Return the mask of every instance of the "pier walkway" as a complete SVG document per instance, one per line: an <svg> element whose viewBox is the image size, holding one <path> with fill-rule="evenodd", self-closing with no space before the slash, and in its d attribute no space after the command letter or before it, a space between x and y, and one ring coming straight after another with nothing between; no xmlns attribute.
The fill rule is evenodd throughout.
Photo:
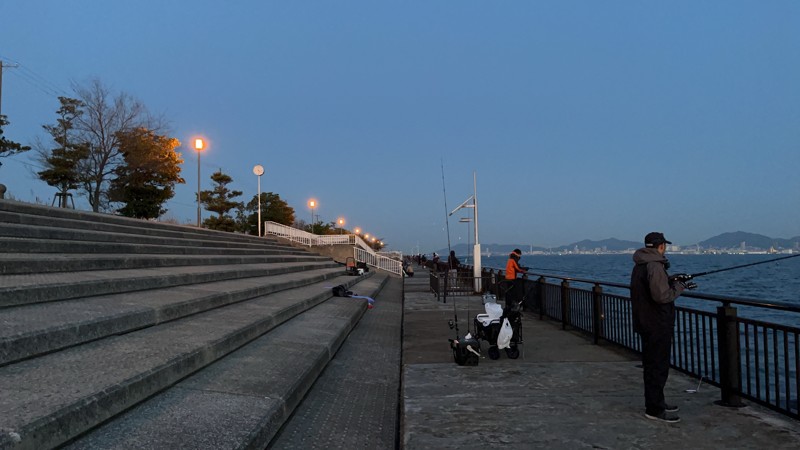
<svg viewBox="0 0 800 450"><path fill-rule="evenodd" d="M644 419L641 374L636 356L610 344L592 345L585 337L529 315L523 322L524 345L518 360L483 358L478 366L461 367L454 364L447 340L456 334L447 327L456 310L462 335L468 328L467 321L483 310L480 297L456 297L440 303L429 289L429 272L419 268L415 277L403 279L376 269L353 277L329 257L278 240L0 200L0 450L83 449L305 449L670 448L799 448L800 422L755 405L735 410L713 405L720 391L704 384L696 395L685 392L697 382L674 371L666 388L669 401L680 406L683 423L670 425ZM332 287L342 284L363 298L335 297Z"/></svg>
<svg viewBox="0 0 800 450"><path fill-rule="evenodd" d="M637 356L608 344L594 345L585 337L562 329L560 324L528 316L523 319L524 346L519 360L509 360L503 351L499 360L481 359L479 366L461 367L453 362L446 340L455 334L446 323L454 317L455 302L461 334L466 330L468 317L484 311L480 297L451 297L445 305L429 292L427 271L418 269L415 277L407 278L405 286L401 415L401 444L407 449L564 448L660 448L669 449L692 448L798 448L800 444L800 422L753 404L738 410L714 405L720 395L717 387L702 385L696 394L685 390L697 388L697 381L672 370L665 392L669 402L680 406L680 424L666 424L644 418L642 377Z"/></svg>

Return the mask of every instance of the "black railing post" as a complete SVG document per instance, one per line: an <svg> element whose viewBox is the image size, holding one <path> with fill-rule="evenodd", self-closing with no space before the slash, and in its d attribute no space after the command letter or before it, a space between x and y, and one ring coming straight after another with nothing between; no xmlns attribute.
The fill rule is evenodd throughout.
<svg viewBox="0 0 800 450"><path fill-rule="evenodd" d="M720 367L720 379L721 399L716 403L723 406L734 407L740 407L744 406L740 396L741 383L740 374L740 363L739 338L737 316L737 310L728 303L723 301L723 305L717 308L717 332Z"/></svg>
<svg viewBox="0 0 800 450"><path fill-rule="evenodd" d="M546 301L545 303L546 287L546 278L541 275L537 281L539 284L538 289L539 287L539 297L538 301L539 305L539 317L541 321L544 316Z"/></svg>
<svg viewBox="0 0 800 450"><path fill-rule="evenodd" d="M429 280L430 290L436 295L437 303L439 300L439 292L438 279L436 276L435 272L431 271L429 273Z"/></svg>
<svg viewBox="0 0 800 450"><path fill-rule="evenodd" d="M528 295L530 292L528 289L528 274L526 273L521 276L521 281L519 281L519 286L522 292L519 294L519 298L525 310L532 309L532 299L528 299Z"/></svg>
<svg viewBox="0 0 800 450"><path fill-rule="evenodd" d="M602 327L604 316L602 308L602 298L603 290L600 284L595 284L592 290L593 296L593 309L592 313L593 319L593 344L598 344L600 338L603 337Z"/></svg>
<svg viewBox="0 0 800 450"><path fill-rule="evenodd" d="M501 277L503 277L503 270L498 270L495 274L493 281L494 281L494 289L497 301L499 302L505 299L504 291L503 293L501 283Z"/></svg>
<svg viewBox="0 0 800 450"><path fill-rule="evenodd" d="M440 286L443 280L444 287L443 292L443 303L447 303L448 288L449 288L448 284L449 274L448 272L438 272L440 281Z"/></svg>
<svg viewBox="0 0 800 450"><path fill-rule="evenodd" d="M561 295L562 317L562 329L566 329L570 324L570 320L569 315L570 315L569 294L569 283L566 279L561 282Z"/></svg>

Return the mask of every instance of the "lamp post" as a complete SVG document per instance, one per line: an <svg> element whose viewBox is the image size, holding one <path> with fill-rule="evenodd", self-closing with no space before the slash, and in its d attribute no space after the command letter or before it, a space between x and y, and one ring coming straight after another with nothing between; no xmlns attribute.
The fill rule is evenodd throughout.
<svg viewBox="0 0 800 450"><path fill-rule="evenodd" d="M312 199L308 202L311 212L311 232L313 235L314 229L314 209L317 205L316 201Z"/></svg>
<svg viewBox="0 0 800 450"><path fill-rule="evenodd" d="M200 163L200 154L204 147L204 141L200 138L196 138L194 145L196 152L197 150L198 172L198 177L197 200L197 226L200 227L201 221L200 191L201 180Z"/></svg>
<svg viewBox="0 0 800 450"><path fill-rule="evenodd" d="M356 235L360 235L361 231L362 230L358 227L357 226L354 230L354 232Z"/></svg>
<svg viewBox="0 0 800 450"><path fill-rule="evenodd" d="M448 215L451 215L462 208L473 208L473 218L475 241L473 248L473 264L474 286L475 292L481 292L481 258L478 228L478 212L477 189L477 179L476 172L473 172L473 184L474 190L472 195Z"/></svg>
<svg viewBox="0 0 800 450"><path fill-rule="evenodd" d="M340 235L343 234L343 225L345 224L345 220L343 218L339 218L337 221L337 223L340 229Z"/></svg>
<svg viewBox="0 0 800 450"><path fill-rule="evenodd" d="M256 165L253 169L253 173L257 176L258 182L258 198L257 196L258 202L258 236L261 237L262 235L261 206L261 197L260 199L261 192L260 183L260 179L264 172L264 168L260 165Z"/></svg>
<svg viewBox="0 0 800 450"><path fill-rule="evenodd" d="M463 223L467 223L467 231L468 245L467 249L468 249L467 255L465 263L468 264L468 260L470 243L470 228L469 223L471 223L472 219L468 217L463 217L461 218L460 218L459 222Z"/></svg>

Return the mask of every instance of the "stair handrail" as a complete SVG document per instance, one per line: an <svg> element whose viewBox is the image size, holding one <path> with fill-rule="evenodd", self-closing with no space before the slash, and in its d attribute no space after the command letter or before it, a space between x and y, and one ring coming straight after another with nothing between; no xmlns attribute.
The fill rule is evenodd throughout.
<svg viewBox="0 0 800 450"><path fill-rule="evenodd" d="M391 273L402 276L402 261L380 255L374 252L370 252L357 246L354 249L354 256L357 261L366 263L366 264Z"/></svg>
<svg viewBox="0 0 800 450"><path fill-rule="evenodd" d="M306 246L335 245L355 245L363 249L372 254L376 253L360 236L352 234L328 235L319 235L271 221L265 221L265 233L283 238Z"/></svg>

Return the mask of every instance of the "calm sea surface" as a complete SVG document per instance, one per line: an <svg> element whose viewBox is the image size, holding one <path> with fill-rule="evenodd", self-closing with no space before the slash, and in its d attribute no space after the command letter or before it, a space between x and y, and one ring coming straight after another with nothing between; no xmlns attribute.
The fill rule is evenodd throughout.
<svg viewBox="0 0 800 450"><path fill-rule="evenodd" d="M800 306L800 256L795 258L707 275L696 279L698 288L693 292L759 300L767 302L781 302ZM628 284L633 263L631 254L618 255L523 255L520 264L529 267L531 272L541 273ZM669 274L703 272L778 258L785 255L667 255L671 265ZM754 314L745 307L741 307L739 315L768 319L795 326L800 326L800 314L779 312L759 312ZM720 303L680 298L678 304L706 310L714 310ZM482 266L489 268L504 268L508 255L494 255L482 258ZM460 255L461 263L470 264L472 260ZM625 296L629 295L628 289L618 292ZM615 291L603 288L611 293Z"/></svg>

